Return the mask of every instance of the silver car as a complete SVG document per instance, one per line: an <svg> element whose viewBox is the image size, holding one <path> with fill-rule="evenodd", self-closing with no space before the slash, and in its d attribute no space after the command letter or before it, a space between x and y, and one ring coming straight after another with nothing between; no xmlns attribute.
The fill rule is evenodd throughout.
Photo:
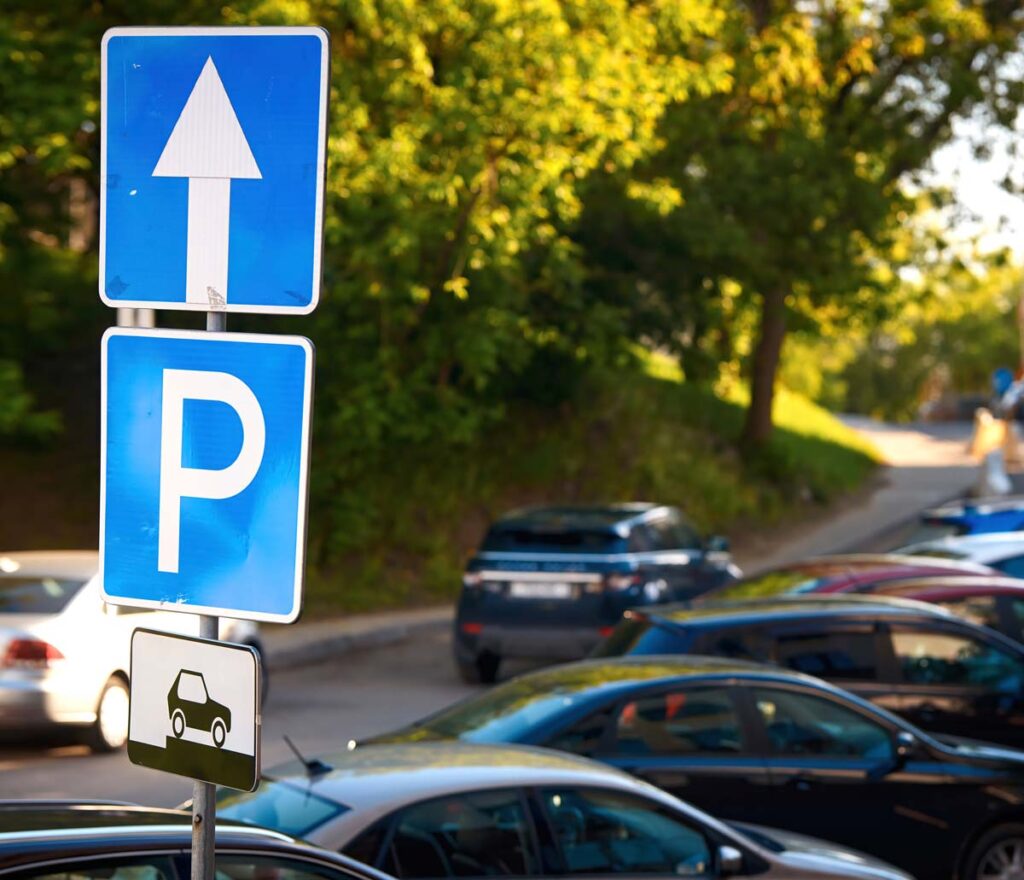
<svg viewBox="0 0 1024 880"><path fill-rule="evenodd" d="M122 747L127 737L128 709L128 679L131 633L138 627L198 636L198 619L195 615L109 605L102 600L98 580L98 553L89 551L51 551L0 554L0 730L29 730L54 725L70 725L82 728L91 747L101 752ZM222 620L221 637L261 649L258 626L250 621Z"/></svg>
<svg viewBox="0 0 1024 880"><path fill-rule="evenodd" d="M589 760L533 747L475 745L460 743L424 743L409 745L370 745L319 761L293 762L272 770L253 794L223 790L218 796L218 815L297 835L323 847L342 852L402 879L556 876L717 877L756 873L768 880L907 880L908 874L868 856L816 840L769 829L732 827L638 779Z"/></svg>

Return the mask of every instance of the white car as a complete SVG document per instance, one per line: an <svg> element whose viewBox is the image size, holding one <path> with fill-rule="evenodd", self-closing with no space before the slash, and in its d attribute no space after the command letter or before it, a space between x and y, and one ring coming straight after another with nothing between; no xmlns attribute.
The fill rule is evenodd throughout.
<svg viewBox="0 0 1024 880"><path fill-rule="evenodd" d="M93 551L50 551L0 554L0 730L30 730L59 724L82 727L89 745L98 752L119 749L127 740L130 643L132 631L140 627L188 635L198 635L198 616L190 614L108 605L101 598L98 576L98 554ZM220 634L223 639L255 647L263 657L257 624L250 621L222 619Z"/></svg>
<svg viewBox="0 0 1024 880"><path fill-rule="evenodd" d="M368 745L319 761L296 762L271 770L255 793L218 790L217 816L251 823L301 837L324 848L339 851L402 880L434 878L557 877L582 874L590 878L719 878L756 873L763 880L910 880L909 875L881 861L836 845L774 829L728 825L641 780L594 761L540 748L456 743Z"/></svg>
<svg viewBox="0 0 1024 880"><path fill-rule="evenodd" d="M981 563L1013 577L1024 577L1024 532L1003 532L953 536L912 544L895 552L908 555L937 557Z"/></svg>

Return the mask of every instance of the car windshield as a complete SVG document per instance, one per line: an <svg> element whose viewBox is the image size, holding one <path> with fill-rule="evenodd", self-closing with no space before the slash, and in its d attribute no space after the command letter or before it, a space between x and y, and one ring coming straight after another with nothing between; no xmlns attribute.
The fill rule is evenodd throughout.
<svg viewBox="0 0 1024 880"><path fill-rule="evenodd" d="M479 695L471 697L419 722L401 738L408 741L457 738L470 742L485 743L517 742L529 731L564 712L574 701L573 695L564 689L552 688L548 681L536 682L525 680L511 682Z"/></svg>
<svg viewBox="0 0 1024 880"><path fill-rule="evenodd" d="M274 830L296 837L303 837L337 816L350 810L347 806L314 794L306 786L289 782L264 779L254 792L241 792L221 788L217 795L217 816L227 818Z"/></svg>
<svg viewBox="0 0 1024 880"><path fill-rule="evenodd" d="M513 529L503 527L491 529L481 546L484 552L505 552L550 553L556 552L586 554L609 554L625 552L625 540L611 531L574 529L531 529L527 528Z"/></svg>
<svg viewBox="0 0 1024 880"><path fill-rule="evenodd" d="M0 614L56 614L63 610L70 600L83 585L84 581L40 576L33 577L10 575L2 575L0 579Z"/></svg>

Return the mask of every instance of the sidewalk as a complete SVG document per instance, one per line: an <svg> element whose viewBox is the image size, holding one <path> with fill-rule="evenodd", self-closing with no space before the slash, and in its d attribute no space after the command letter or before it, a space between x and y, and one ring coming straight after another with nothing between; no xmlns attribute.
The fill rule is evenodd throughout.
<svg viewBox="0 0 1024 880"><path fill-rule="evenodd" d="M977 465L965 452L971 429L970 424L892 426L857 417L847 417L843 420L871 438L887 463L878 478L878 487L865 499L784 541L775 541L768 551L759 547L738 555L738 563L749 572L782 564L807 556L891 546L885 539L914 519L921 509L966 494L978 477ZM263 635L270 671L312 664L345 653L399 643L424 630L438 630L451 626L454 610L450 605L436 608L382 612L280 626L264 625Z"/></svg>

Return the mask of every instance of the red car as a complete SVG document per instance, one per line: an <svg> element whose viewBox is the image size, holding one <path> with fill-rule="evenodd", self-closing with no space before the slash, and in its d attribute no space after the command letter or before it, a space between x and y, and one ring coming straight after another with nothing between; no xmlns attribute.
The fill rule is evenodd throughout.
<svg viewBox="0 0 1024 880"><path fill-rule="evenodd" d="M978 624L992 628L1017 641L1024 642L1024 580L1002 576L958 575L954 576L921 577L863 585L851 588L857 592L909 598L941 605L961 617Z"/></svg>
<svg viewBox="0 0 1024 880"><path fill-rule="evenodd" d="M819 557L775 569L723 585L702 595L696 602L741 601L746 599L771 597L786 594L831 593L868 590L871 586L889 581L932 576L971 576L999 574L987 566L966 561L920 556L904 556L893 554L849 554Z"/></svg>

